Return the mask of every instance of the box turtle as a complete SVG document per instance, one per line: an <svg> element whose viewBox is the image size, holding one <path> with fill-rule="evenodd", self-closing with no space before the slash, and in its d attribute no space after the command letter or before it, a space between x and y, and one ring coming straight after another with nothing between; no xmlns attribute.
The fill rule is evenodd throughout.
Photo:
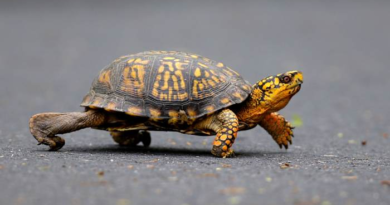
<svg viewBox="0 0 390 205"><path fill-rule="evenodd" d="M118 58L100 72L98 76L93 82L89 93L84 97L81 106L85 107L85 112L53 113L42 113L32 116L29 124L31 133L40 144L48 145L51 150L59 150L66 142L57 135L71 132L89 127L109 131L114 141L124 146L134 146L141 142L145 146L149 146L151 139L148 130L157 131L174 131L194 135L216 135L211 152L216 157L227 157L234 156L232 146L237 136L238 131L251 129L259 125L269 133L280 147L288 148L288 143L292 144L293 128L277 111L285 107L293 96L299 91L303 82L303 74L299 71L291 71L264 78L252 86L235 71L223 64L195 54L173 51L148 51Z"/></svg>

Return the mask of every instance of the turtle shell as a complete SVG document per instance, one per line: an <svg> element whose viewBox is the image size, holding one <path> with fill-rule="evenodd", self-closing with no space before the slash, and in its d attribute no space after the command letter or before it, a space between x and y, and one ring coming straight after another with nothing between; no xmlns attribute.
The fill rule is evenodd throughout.
<svg viewBox="0 0 390 205"><path fill-rule="evenodd" d="M248 96L251 91L251 85L247 82L236 72L223 64L195 54L172 51L148 51L118 58L100 72L99 76L93 81L90 91L84 98L81 106L92 108L102 108L109 111L123 112L130 115L160 119L164 119L181 116L185 114L187 118L197 118L214 112L232 105L243 102Z"/></svg>

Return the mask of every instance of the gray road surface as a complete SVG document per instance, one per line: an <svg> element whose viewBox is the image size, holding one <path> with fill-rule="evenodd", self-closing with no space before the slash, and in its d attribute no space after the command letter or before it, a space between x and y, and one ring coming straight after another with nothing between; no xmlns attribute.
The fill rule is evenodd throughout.
<svg viewBox="0 0 390 205"><path fill-rule="evenodd" d="M355 205L371 204L390 205L390 186L380 184L385 180L390 180L390 105L390 1L180 1L75 1L0 1L0 205L102 204L129 205L168 204L172 205L237 204ZM166 132L154 132L150 149L129 149L117 147L106 132L89 129L65 135L67 145L59 152L48 152L46 147L38 146L28 130L28 118L35 113L51 111L80 111L79 103L88 90L92 80L102 68L118 56L152 49L157 50L178 50L194 52L222 62L238 71L252 83L266 76L294 69L303 70L305 82L301 91L281 113L295 123L303 122L295 131L294 143L288 151L280 150L262 128L240 133L234 147L238 156L232 159L215 159L210 153L212 139ZM290 167L281 169L283 163L289 163Z"/></svg>

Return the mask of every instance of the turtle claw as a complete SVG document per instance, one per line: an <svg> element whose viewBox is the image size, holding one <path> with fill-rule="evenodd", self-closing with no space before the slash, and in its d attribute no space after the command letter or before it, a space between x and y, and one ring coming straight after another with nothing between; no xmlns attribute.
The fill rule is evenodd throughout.
<svg viewBox="0 0 390 205"><path fill-rule="evenodd" d="M232 158L236 157L236 156L233 149L229 149L226 153L227 154L221 157L223 158Z"/></svg>
<svg viewBox="0 0 390 205"><path fill-rule="evenodd" d="M288 148L288 144L284 144L285 149L287 150Z"/></svg>
<svg viewBox="0 0 390 205"><path fill-rule="evenodd" d="M57 151L62 148L65 144L65 140L63 138L56 136L52 137L44 137L39 139L39 143L36 145L41 145L43 144L49 146L49 151Z"/></svg>

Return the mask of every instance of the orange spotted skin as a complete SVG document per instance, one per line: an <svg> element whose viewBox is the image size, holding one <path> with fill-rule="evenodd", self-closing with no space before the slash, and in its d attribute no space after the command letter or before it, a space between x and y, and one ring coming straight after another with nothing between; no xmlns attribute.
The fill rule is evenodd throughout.
<svg viewBox="0 0 390 205"><path fill-rule="evenodd" d="M217 117L218 119L222 124L222 126L219 130L213 143L213 147L211 152L216 156L227 157L231 156L233 154L233 150L231 148L237 136L239 122L237 117L234 112L228 109L224 109Z"/></svg>
<svg viewBox="0 0 390 205"><path fill-rule="evenodd" d="M135 146L139 143L149 146L152 138L147 130L164 131L174 131L194 135L216 135L211 152L215 156L225 158L235 156L232 147L239 131L251 129L258 125L264 128L273 138L280 147L288 148L288 143L292 144L293 129L289 123L277 112L285 107L294 95L299 92L303 79L303 74L299 71L291 71L264 78L252 86L235 71L223 64L195 54L173 51L148 51L118 58L100 72L93 82L89 93L84 97L81 106L85 107L85 112L59 113L43 113L32 116L30 120L30 131L39 143L50 146L51 150L59 150L66 142L57 135L71 132L89 127L109 131L114 141L123 146Z"/></svg>
<svg viewBox="0 0 390 205"><path fill-rule="evenodd" d="M292 144L293 131L292 130L293 128L290 123L286 121L284 117L275 112L264 116L264 118L260 121L259 125L263 127L273 138L278 145L279 145L281 149L283 145L286 149L288 149L288 143Z"/></svg>

